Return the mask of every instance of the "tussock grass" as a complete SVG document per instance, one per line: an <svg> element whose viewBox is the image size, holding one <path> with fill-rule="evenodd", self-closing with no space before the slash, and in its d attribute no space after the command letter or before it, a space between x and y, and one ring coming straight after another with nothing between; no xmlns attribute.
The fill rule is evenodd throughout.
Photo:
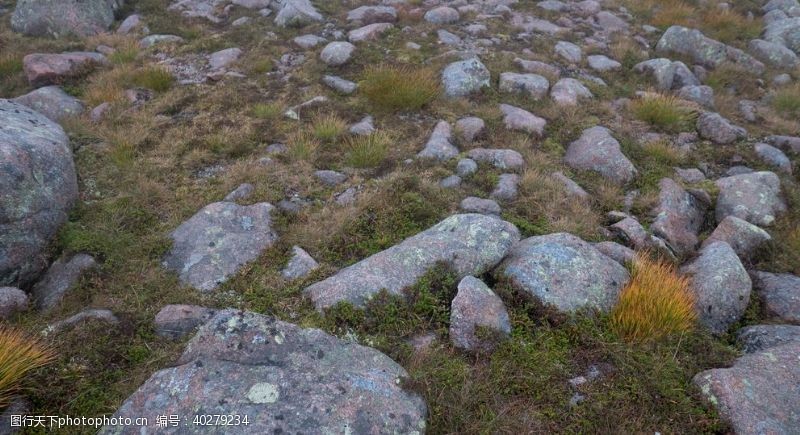
<svg viewBox="0 0 800 435"><path fill-rule="evenodd" d="M158 92L165 92L171 87L174 81L174 77L172 75L166 68L154 66L150 66L134 72L132 79L133 84L137 86L149 89Z"/></svg>
<svg viewBox="0 0 800 435"><path fill-rule="evenodd" d="M665 336L689 332L693 328L696 318L694 306L694 297L689 287L689 279L678 274L673 265L662 260L654 260L643 254L638 254L632 268L632 278L620 295L620 299L611 316L610 327L621 337L630 342L642 342L659 339Z"/></svg>
<svg viewBox="0 0 800 435"><path fill-rule="evenodd" d="M37 339L26 334L20 330L5 326L0 326L0 410L8 405L13 396L19 389L27 374L51 362L55 356L52 350L43 344Z"/></svg>
<svg viewBox="0 0 800 435"><path fill-rule="evenodd" d="M309 132L305 131L299 131L290 138L287 144L288 154L292 161L303 161L313 163L321 146L320 142Z"/></svg>
<svg viewBox="0 0 800 435"><path fill-rule="evenodd" d="M651 24L661 28L677 25L699 29L707 36L727 44L736 43L742 43L759 36L762 26L759 19L749 19L735 9L721 10L716 2L710 2L702 7L698 7L695 3L682 0L669 0L661 1L647 0L633 7L637 15L648 17Z"/></svg>
<svg viewBox="0 0 800 435"><path fill-rule="evenodd" d="M14 54L15 53L4 53L0 55L0 79L5 79L21 72L22 72L23 68L22 57Z"/></svg>
<svg viewBox="0 0 800 435"><path fill-rule="evenodd" d="M375 109L388 112L407 111L413 111L418 110L438 97L441 91L437 74L432 69L382 65L368 68L364 73L358 89Z"/></svg>
<svg viewBox="0 0 800 435"><path fill-rule="evenodd" d="M328 115L318 115L314 121L313 120L312 130L314 137L324 142L333 142L345 133L347 129L347 123L341 118L334 114L330 114Z"/></svg>
<svg viewBox="0 0 800 435"><path fill-rule="evenodd" d="M632 102L630 108L634 116L638 119L643 121L664 132L673 133L692 130L697 116L696 112L681 100L671 95L653 94L649 94Z"/></svg>
<svg viewBox="0 0 800 435"><path fill-rule="evenodd" d="M668 141L662 140L648 142L643 145L643 149L647 156L663 166L674 166L682 164L685 160L684 155L679 148L673 145Z"/></svg>
<svg viewBox="0 0 800 435"><path fill-rule="evenodd" d="M772 98L770 104L774 110L784 117L796 117L800 116L800 85L795 84L795 85L779 89Z"/></svg>
<svg viewBox="0 0 800 435"><path fill-rule="evenodd" d="M346 159L349 165L359 168L366 168L379 166L386 158L389 152L389 147L391 142L391 138L387 133L381 132L376 132L369 135L359 135L350 137L346 142Z"/></svg>
<svg viewBox="0 0 800 435"><path fill-rule="evenodd" d="M714 89L715 94L724 94L733 91L741 97L754 100L760 99L762 93L760 83L760 77L755 74L751 71L737 65L726 62L713 70L709 71L705 82Z"/></svg>
<svg viewBox="0 0 800 435"><path fill-rule="evenodd" d="M281 105L277 103L258 103L253 106L252 111L252 115L257 118L261 119L272 120L279 118L282 114L283 110Z"/></svg>

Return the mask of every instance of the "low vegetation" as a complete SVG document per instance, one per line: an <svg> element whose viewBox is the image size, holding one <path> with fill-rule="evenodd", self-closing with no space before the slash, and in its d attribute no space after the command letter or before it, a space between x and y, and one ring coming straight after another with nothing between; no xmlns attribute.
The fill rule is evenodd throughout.
<svg viewBox="0 0 800 435"><path fill-rule="evenodd" d="M368 168L378 166L385 161L389 152L391 140L390 136L386 133L382 132L376 132L368 135L358 135L350 137L346 141L346 160L349 165L358 168Z"/></svg>
<svg viewBox="0 0 800 435"><path fill-rule="evenodd" d="M33 371L42 367L54 360L54 354L52 350L37 339L18 329L3 325L0 329L0 410L8 405L14 394L19 391L26 376Z"/></svg>
<svg viewBox="0 0 800 435"><path fill-rule="evenodd" d="M318 140L325 142L333 142L345 133L347 129L347 123L335 114L330 114L318 116L314 121L312 126L313 134Z"/></svg>
<svg viewBox="0 0 800 435"><path fill-rule="evenodd" d="M794 85L781 89L772 96L771 105L775 111L779 113L782 116L788 118L795 118L800 116L800 85Z"/></svg>
<svg viewBox="0 0 800 435"><path fill-rule="evenodd" d="M420 109L438 97L440 93L439 79L436 73L430 69L399 66L380 65L368 68L363 74L359 89L361 93L376 110L387 112L412 111Z"/></svg>
<svg viewBox="0 0 800 435"><path fill-rule="evenodd" d="M683 131L690 131L694 129L694 124L697 116L696 112L681 100L671 95L655 94L649 94L631 102L631 111L636 118L645 122L662 131L669 133L677 133Z"/></svg>

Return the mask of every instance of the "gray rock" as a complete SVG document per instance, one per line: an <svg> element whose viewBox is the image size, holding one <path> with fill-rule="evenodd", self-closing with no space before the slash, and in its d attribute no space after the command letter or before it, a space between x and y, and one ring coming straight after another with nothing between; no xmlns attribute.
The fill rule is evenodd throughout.
<svg viewBox="0 0 800 435"><path fill-rule="evenodd" d="M28 294L15 287L0 287L0 320L7 320L14 314L27 310L29 302Z"/></svg>
<svg viewBox="0 0 800 435"><path fill-rule="evenodd" d="M783 152L776 148L764 143L755 143L754 148L757 155L766 163L774 167L779 171L788 174L792 174L792 164L788 157Z"/></svg>
<svg viewBox="0 0 800 435"><path fill-rule="evenodd" d="M495 343L491 338L503 338L509 335L511 331L510 319L502 300L480 280L471 276L467 276L460 281L457 293L451 304L451 310L449 332L450 338L455 347L471 351L492 350ZM496 334L499 337L482 338L477 328L483 328Z"/></svg>
<svg viewBox="0 0 800 435"><path fill-rule="evenodd" d="M560 56L560 57L568 62L576 64L580 62L582 58L582 51L580 47L570 42L566 41L558 41L555 45L554 50L556 55Z"/></svg>
<svg viewBox="0 0 800 435"><path fill-rule="evenodd" d="M393 294L400 295L403 289L416 283L418 279L438 264L446 264L460 278L470 275L481 275L494 267L506 254L513 244L519 240L519 232L514 225L496 218L475 214L462 214L449 217L438 224L402 242L342 270L330 277L306 288L304 293L312 299L318 310L330 307L339 302L349 302L357 306L362 306L383 288Z"/></svg>
<svg viewBox="0 0 800 435"><path fill-rule="evenodd" d="M26 55L23 59L23 69L30 84L34 86L43 86L57 84L85 75L100 66L108 65L108 61L102 54L93 52L68 52L66 53L37 53Z"/></svg>
<svg viewBox="0 0 800 435"><path fill-rule="evenodd" d="M357 21L364 25L376 23L388 23L397 21L397 12L395 8L390 6L362 6L348 12L347 17L347 21Z"/></svg>
<svg viewBox="0 0 800 435"><path fill-rule="evenodd" d="M451 98L460 97L464 97L479 90L484 87L490 87L490 72L478 58L474 58L466 60L455 62L448 65L442 72L442 82L446 96Z"/></svg>
<svg viewBox="0 0 800 435"><path fill-rule="evenodd" d="M220 70L226 68L238 60L241 56L243 52L240 48L233 47L217 51L209 55L208 61L209 65L212 70Z"/></svg>
<svg viewBox="0 0 800 435"><path fill-rule="evenodd" d="M47 265L45 249L67 219L69 211L77 200L78 190L76 174L68 137L60 126L39 113L12 101L0 99L0 153L3 157L0 167L0 260L0 285L27 286Z"/></svg>
<svg viewBox="0 0 800 435"><path fill-rule="evenodd" d="M499 107L504 116L504 124L507 129L516 131L520 131L539 136L543 135L546 124L546 120L535 115L523 109L506 104L500 104Z"/></svg>
<svg viewBox="0 0 800 435"><path fill-rule="evenodd" d="M758 105L755 101L749 100L740 100L737 106L740 114L745 121L753 123L757 122L759 118L758 109Z"/></svg>
<svg viewBox="0 0 800 435"><path fill-rule="evenodd" d="M683 180L688 183L697 183L701 182L706 179L706 178L702 171L696 168L690 168L686 169L678 168L674 168L677 176Z"/></svg>
<svg viewBox="0 0 800 435"><path fill-rule="evenodd" d="M723 420L730 424L734 433L745 434L786 434L795 433L800 425L800 395L797 390L797 386L800 382L800 366L797 362L797 356L800 352L800 343L789 343L759 352L748 354L736 360L733 367L708 370L695 375L693 382L711 404L716 408Z"/></svg>
<svg viewBox="0 0 800 435"><path fill-rule="evenodd" d="M107 115L112 108L111 104L107 102L104 102L93 108L90 113L90 118L92 122L97 123L101 122Z"/></svg>
<svg viewBox="0 0 800 435"><path fill-rule="evenodd" d="M349 133L356 135L369 135L375 132L375 128L373 124L373 116L367 116L357 123L353 124L349 129Z"/></svg>
<svg viewBox="0 0 800 435"><path fill-rule="evenodd" d="M485 123L481 118L475 117L466 117L459 119L456 123L456 131L465 142L473 142L485 132Z"/></svg>
<svg viewBox="0 0 800 435"><path fill-rule="evenodd" d="M774 135L766 137L765 141L770 144L794 154L800 154L800 137Z"/></svg>
<svg viewBox="0 0 800 435"><path fill-rule="evenodd" d="M321 182L326 185L333 187L345 182L347 179L347 175L336 171L330 170L319 170L314 172L314 176Z"/></svg>
<svg viewBox="0 0 800 435"><path fill-rule="evenodd" d="M178 227L170 236L174 242L172 248L164 259L164 266L178 273L181 282L202 291L211 291L234 275L242 266L258 257L262 251L273 244L278 237L272 226L271 212L274 208L270 203L259 203L248 206L242 206L228 202L216 202L208 205Z"/></svg>
<svg viewBox="0 0 800 435"><path fill-rule="evenodd" d="M674 70L673 63L670 59L662 58L657 58L655 59L650 59L639 63L634 66L634 71L641 74L648 74L655 80L657 89L664 91L673 89Z"/></svg>
<svg viewBox="0 0 800 435"><path fill-rule="evenodd" d="M321 52L320 57L323 62L330 66L338 66L346 64L350 59L356 48L353 44L345 41L336 41L328 44Z"/></svg>
<svg viewBox="0 0 800 435"><path fill-rule="evenodd" d="M439 181L439 185L444 188L455 188L460 186L462 181L461 177L457 175L451 175Z"/></svg>
<svg viewBox="0 0 800 435"><path fill-rule="evenodd" d="M693 195L685 190L672 179L665 178L660 181L659 204L655 210L656 216L650 227L653 234L664 240L677 257L684 257L693 254L698 243L698 235L703 225L708 207L704 202L700 201Z"/></svg>
<svg viewBox="0 0 800 435"><path fill-rule="evenodd" d="M584 130L580 138L570 144L564 157L565 163L574 169L583 170L589 170L597 172L606 178L618 184L627 184L638 174L632 163L622 154L619 142L611 136L609 130L603 127L597 126Z"/></svg>
<svg viewBox="0 0 800 435"><path fill-rule="evenodd" d="M780 181L776 174L766 171L737 175L719 179L715 183L719 190L716 208L716 218L718 223L728 216L735 216L759 226L771 226L777 217L786 210L786 206L780 195Z"/></svg>
<svg viewBox="0 0 800 435"><path fill-rule="evenodd" d="M468 151L468 156L475 161L481 163L488 163L500 169L507 169L516 170L524 167L524 160L521 154L516 151L508 149L494 149L476 148Z"/></svg>
<svg viewBox="0 0 800 435"><path fill-rule="evenodd" d="M733 125L730 121L722 117L719 113L705 112L698 117L697 124L697 131L702 138L710 140L717 144L728 144L747 136L746 130L738 126Z"/></svg>
<svg viewBox="0 0 800 435"><path fill-rule="evenodd" d="M254 189L254 185L247 183L241 184L227 195L225 197L222 201L229 202L233 202L240 199L245 199L249 197L252 193Z"/></svg>
<svg viewBox="0 0 800 435"><path fill-rule="evenodd" d="M545 77L535 74L519 74L511 72L505 72L500 75L499 88L501 92L505 92L525 95L537 100L546 96L549 89L549 82Z"/></svg>
<svg viewBox="0 0 800 435"><path fill-rule="evenodd" d="M475 173L478 169L478 164L473 160L468 158L460 159L456 167L456 172L459 176L464 177L470 176Z"/></svg>
<svg viewBox="0 0 800 435"><path fill-rule="evenodd" d="M448 45L459 45L464 41L460 37L448 31L440 28L437 32L438 39L441 44Z"/></svg>
<svg viewBox="0 0 800 435"><path fill-rule="evenodd" d="M673 25L663 34L656 47L656 52L660 54L676 54L689 57L694 62L709 68L715 68L726 62L731 62L757 74L763 73L764 65L747 54L740 50L707 37L697 30L675 25Z"/></svg>
<svg viewBox="0 0 800 435"><path fill-rule="evenodd" d="M768 24L765 28L762 37L764 40L777 43L785 46L796 53L800 52L800 15L779 20L774 21Z"/></svg>
<svg viewBox="0 0 800 435"><path fill-rule="evenodd" d="M691 277L691 288L695 296L695 305L700 323L717 335L724 334L732 324L736 323L742 316L749 303L751 288L751 280L735 252L727 243L718 241L709 244L702 248L698 257L690 263L681 267L681 272Z"/></svg>
<svg viewBox="0 0 800 435"><path fill-rule="evenodd" d="M596 71L601 72L606 72L616 70L622 67L621 63L607 57L603 55L588 55L587 58L587 62L590 68Z"/></svg>
<svg viewBox="0 0 800 435"><path fill-rule="evenodd" d="M778 274L765 272L755 271L751 275L756 293L763 302L765 311L767 315L779 321L789 323L800 324L800 277L790 274Z"/></svg>
<svg viewBox="0 0 800 435"><path fill-rule="evenodd" d="M417 158L433 159L443 161L457 157L459 153L458 149L452 142L452 131L449 123L445 121L439 121L424 148L424 149L417 154Z"/></svg>
<svg viewBox="0 0 800 435"><path fill-rule="evenodd" d="M283 0L281 9L278 12L275 19L275 24L282 27L293 26L301 26L324 20L323 17L311 3L310 0Z"/></svg>
<svg viewBox="0 0 800 435"><path fill-rule="evenodd" d="M732 176L745 174L749 174L754 172L754 170L746 166L738 165L730 167L725 173L725 176L729 177Z"/></svg>
<svg viewBox="0 0 800 435"><path fill-rule="evenodd" d="M490 197L493 199L504 201L511 201L517 198L518 192L518 185L521 178L516 174L501 174L495 189L491 192Z"/></svg>
<svg viewBox="0 0 800 435"><path fill-rule="evenodd" d="M183 16L189 18L202 18L217 24L222 22L223 20L219 13L226 14L222 8L224 0L176 0L169 5L168 10L178 12Z"/></svg>
<svg viewBox="0 0 800 435"><path fill-rule="evenodd" d="M280 272L284 279L291 280L299 279L308 276L311 272L319 267L319 264L304 250L298 246L294 246L292 249L292 255L286 267Z"/></svg>
<svg viewBox="0 0 800 435"><path fill-rule="evenodd" d="M29 400L21 396L14 395L9 398L10 402L2 413L0 413L0 422L3 422L1 427L4 435L16 435L22 431L23 427L19 426L11 426L11 422L12 416L29 416L32 409L32 405ZM0 15L3 15L3 11L0 9Z"/></svg>
<svg viewBox="0 0 800 435"><path fill-rule="evenodd" d="M577 105L580 99L589 99L594 97L590 90L577 80L572 78L562 78L551 89L551 99L559 105Z"/></svg>
<svg viewBox="0 0 800 435"><path fill-rule="evenodd" d="M56 38L71 35L81 37L96 35L107 31L113 22L115 13L122 5L123 1L117 0L18 0L14 11L11 17L11 26L14 31L31 36L42 36Z"/></svg>
<svg viewBox="0 0 800 435"><path fill-rule="evenodd" d="M556 67L540 61L525 60L517 57L514 61L520 68L527 72L558 78L561 73L560 69Z"/></svg>
<svg viewBox="0 0 800 435"><path fill-rule="evenodd" d="M460 202L459 208L466 213L475 213L487 215L494 215L499 216L501 213L501 208L498 203L493 200L474 197L467 197Z"/></svg>
<svg viewBox="0 0 800 435"><path fill-rule="evenodd" d="M734 250L740 258L745 259L751 258L757 248L767 241L771 240L771 236L764 230L759 227L732 215L724 218L708 238L703 243L703 247L711 243L718 241L722 241L728 243Z"/></svg>
<svg viewBox="0 0 800 435"><path fill-rule="evenodd" d="M327 41L326 39L312 34L308 34L306 35L302 35L294 38L292 41L300 47L306 49L314 48L314 47Z"/></svg>
<svg viewBox="0 0 800 435"><path fill-rule="evenodd" d="M602 254L590 244L566 232L528 238L515 245L494 273L496 277L509 279L511 283L543 302L565 312L573 312L582 308L594 308L604 311L610 310L616 303L620 292L629 280L629 275L624 267L612 259Z"/></svg>
<svg viewBox="0 0 800 435"><path fill-rule="evenodd" d="M594 16L596 25L602 29L607 32L622 31L627 30L628 26L627 22L610 12L606 11L599 11Z"/></svg>
<svg viewBox="0 0 800 435"><path fill-rule="evenodd" d="M740 329L737 333L737 343L741 346L745 353L752 353L789 343L800 343L800 326L792 325L773 325L756 325L750 326Z"/></svg>
<svg viewBox="0 0 800 435"><path fill-rule="evenodd" d="M391 23L373 23L348 32L348 40L354 43L358 42L378 39L383 33L394 27Z"/></svg>
<svg viewBox="0 0 800 435"><path fill-rule="evenodd" d="M43 310L50 310L60 303L67 293L77 282L86 271L96 268L97 264L92 256L85 254L78 254L67 260L62 258L53 263L44 276L39 282L35 284L32 290L32 297L36 304L38 309Z"/></svg>
<svg viewBox="0 0 800 435"><path fill-rule="evenodd" d="M455 9L445 6L441 6L430 10L425 13L424 16L425 21L436 24L452 24L458 22L460 18L459 12Z"/></svg>
<svg viewBox="0 0 800 435"><path fill-rule="evenodd" d="M697 103L707 109L712 110L715 108L713 87L704 85L691 85L680 88L677 93L677 96L683 99Z"/></svg>
<svg viewBox="0 0 800 435"><path fill-rule="evenodd" d="M552 178L560 183L569 194L581 199L588 199L589 195L582 187L570 178L565 175L560 171L556 171L551 174Z"/></svg>
<svg viewBox="0 0 800 435"><path fill-rule="evenodd" d="M422 398L401 388L401 380L408 375L402 367L377 350L341 340L316 329L306 329L265 316L249 312L226 310L219 312L198 331L175 366L158 371L124 402L114 417L145 417L150 425L146 431L156 431L156 416L161 415L192 415L199 410L209 414L234 415L248 415L249 425L233 432L264 433L334 433L341 432L412 433L425 431L426 406ZM139 434L140 428L120 426L106 426L100 434ZM232 432L231 426L223 431Z"/></svg>
<svg viewBox="0 0 800 435"><path fill-rule="evenodd" d="M59 86L46 86L35 90L29 93L16 98L13 101L24 105L44 115L54 121L58 122L67 117L81 115L85 108L82 102L76 98L66 94Z"/></svg>
<svg viewBox="0 0 800 435"><path fill-rule="evenodd" d="M217 310L199 306L191 305L167 305L160 310L155 317L154 322L155 333L159 336L174 340L180 339L191 333L200 326L208 321L216 314Z"/></svg>
<svg viewBox="0 0 800 435"><path fill-rule="evenodd" d="M100 321L111 325L115 325L119 324L119 319L110 310L104 309L85 309L80 312L66 319L59 321L47 326L42 332L43 335L49 335L58 333L66 329L71 328L79 324L83 324L87 321Z"/></svg>
<svg viewBox="0 0 800 435"><path fill-rule="evenodd" d="M635 251L629 248L612 241L597 242L593 245L599 252L624 266L625 265L633 262L635 258Z"/></svg>
<svg viewBox="0 0 800 435"><path fill-rule="evenodd" d="M140 31L145 34L149 32L140 15L136 14L132 14L125 18L120 24L116 31L117 34L121 34L125 35Z"/></svg>
<svg viewBox="0 0 800 435"><path fill-rule="evenodd" d="M635 218L628 216L612 225L608 228L612 233L624 243L638 250L645 250L651 247L651 236L643 226Z"/></svg>
<svg viewBox="0 0 800 435"><path fill-rule="evenodd" d="M333 89L340 93L347 95L354 93L357 90L358 86L355 82L348 81L337 76L325 75L322 80L323 83Z"/></svg>
<svg viewBox="0 0 800 435"><path fill-rule="evenodd" d="M763 62L773 67L781 69L793 69L797 67L800 62L797 55L791 50L785 46L778 43L756 39L749 42L748 49L753 56Z"/></svg>
<svg viewBox="0 0 800 435"><path fill-rule="evenodd" d="M144 37L139 41L139 47L145 49L157 45L162 44L166 44L171 43L175 44L184 42L184 39L181 37L176 35L162 34L157 34Z"/></svg>

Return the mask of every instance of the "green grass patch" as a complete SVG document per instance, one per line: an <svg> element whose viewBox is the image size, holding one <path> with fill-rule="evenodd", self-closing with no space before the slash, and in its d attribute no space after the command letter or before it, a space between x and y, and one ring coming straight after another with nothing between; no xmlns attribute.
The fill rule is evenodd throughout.
<svg viewBox="0 0 800 435"><path fill-rule="evenodd" d="M634 100L631 104L631 110L634 116L638 119L645 122L662 131L670 133L675 133L693 130L695 121L697 116L696 112L680 100L672 96L664 95L652 95Z"/></svg>
<svg viewBox="0 0 800 435"><path fill-rule="evenodd" d="M410 111L417 111L438 97L441 91L438 76L432 69L382 65L368 68L364 73L359 85L360 92L376 110L387 112Z"/></svg>
<svg viewBox="0 0 800 435"><path fill-rule="evenodd" d="M778 90L770 101L772 108L782 116L786 118L795 118L800 116L800 85L795 85L784 88Z"/></svg>
<svg viewBox="0 0 800 435"><path fill-rule="evenodd" d="M160 67L147 67L133 73L132 82L137 86L152 90L156 92L164 92L170 89L174 81L174 77L172 75L166 68Z"/></svg>
<svg viewBox="0 0 800 435"><path fill-rule="evenodd" d="M346 149L346 160L349 165L358 168L369 168L378 166L384 162L389 152L389 147L391 139L386 133L380 132L376 132L368 135L358 135L348 138L345 145Z"/></svg>

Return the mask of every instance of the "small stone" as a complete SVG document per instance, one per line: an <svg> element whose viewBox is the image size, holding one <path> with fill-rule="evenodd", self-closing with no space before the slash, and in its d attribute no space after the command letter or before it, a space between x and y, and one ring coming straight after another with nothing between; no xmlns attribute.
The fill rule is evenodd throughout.
<svg viewBox="0 0 800 435"><path fill-rule="evenodd" d="M330 170L319 170L314 173L315 177L324 184L331 187L336 186L346 181L348 177L344 174L336 171Z"/></svg>
<svg viewBox="0 0 800 435"><path fill-rule="evenodd" d="M783 152L776 148L764 143L755 143L754 148L757 155L766 163L774 167L779 171L788 174L792 174L792 164L788 157Z"/></svg>
<svg viewBox="0 0 800 435"><path fill-rule="evenodd" d="M587 57L587 62L590 68L596 71L601 72L606 72L616 70L622 67L621 63L607 57L603 55L591 55Z"/></svg>
<svg viewBox="0 0 800 435"><path fill-rule="evenodd" d="M452 131L449 123L445 121L439 121L425 146L425 148L416 155L419 158L433 159L441 161L449 160L458 156L459 152L452 142Z"/></svg>
<svg viewBox="0 0 800 435"><path fill-rule="evenodd" d="M105 322L111 325L115 325L119 324L119 320L110 310L104 309L86 309L66 319L54 323L50 325L42 331L42 335L48 335L60 332L65 329L70 328L90 320Z"/></svg>
<svg viewBox="0 0 800 435"><path fill-rule="evenodd" d="M348 40L353 43L378 39L385 32L394 27L392 23L373 23L353 30L348 33Z"/></svg>
<svg viewBox="0 0 800 435"><path fill-rule="evenodd" d="M701 138L708 139L717 144L728 144L746 136L746 130L740 127L734 125L717 113L709 112L705 112L698 117L697 124L697 130Z"/></svg>
<svg viewBox="0 0 800 435"><path fill-rule="evenodd" d="M60 303L67 293L77 282L85 272L98 266L93 257L86 254L76 254L68 260L62 258L56 261L48 270L44 277L32 288L32 297L36 304L38 309L45 311L53 308Z"/></svg>
<svg viewBox="0 0 800 435"><path fill-rule="evenodd" d="M475 173L478 169L478 164L473 160L468 158L460 159L456 167L456 173L461 177L467 177Z"/></svg>
<svg viewBox="0 0 800 435"><path fill-rule="evenodd" d="M505 72L500 75L499 88L501 92L513 93L527 96L535 100L538 100L546 96L549 89L549 82L545 77L535 74L520 74L509 72Z"/></svg>
<svg viewBox="0 0 800 435"><path fill-rule="evenodd" d="M499 107L504 116L504 124L506 128L510 130L521 131L539 136L543 135L546 124L546 120L535 115L523 109L513 106L505 104L500 104Z"/></svg>
<svg viewBox="0 0 800 435"><path fill-rule="evenodd" d="M356 83L346 80L336 76L329 75L325 75L322 80L324 84L335 90L340 93L347 95L351 94L355 92L358 86Z"/></svg>
<svg viewBox="0 0 800 435"><path fill-rule="evenodd" d="M759 226L769 226L773 224L778 216L786 211L786 205L780 195L780 180L776 174L766 171L761 171L731 176L719 179L715 183L719 190L715 215L718 223L728 216L735 216Z"/></svg>
<svg viewBox="0 0 800 435"><path fill-rule="evenodd" d="M460 15L458 11L452 8L444 6L442 6L430 10L425 13L424 18L428 22L436 24L452 24L458 22L460 18Z"/></svg>
<svg viewBox="0 0 800 435"><path fill-rule="evenodd" d="M455 347L471 351L486 350L491 350L496 342L490 338L486 339L479 333L478 328L484 328L497 334L499 338L504 338L510 334L511 330L510 318L501 299L479 279L467 275L458 285L458 291L451 305L450 325L449 329L450 337Z"/></svg>
<svg viewBox="0 0 800 435"><path fill-rule="evenodd" d="M515 170L523 168L525 163L521 154L516 151L508 149L494 149L476 148L468 151L468 156L475 161L481 163L488 163L500 169L509 170L507 169Z"/></svg>
<svg viewBox="0 0 800 435"><path fill-rule="evenodd" d="M556 54L563 58L565 60L571 63L579 63L582 58L582 51L580 47L570 42L564 41L558 41L556 44L554 49Z"/></svg>
<svg viewBox="0 0 800 435"><path fill-rule="evenodd" d="M220 70L225 69L238 60L241 56L243 52L240 48L233 47L215 52L209 55L209 67L213 70Z"/></svg>
<svg viewBox="0 0 800 435"><path fill-rule="evenodd" d="M442 82L446 96L451 98L460 97L464 97L479 90L484 87L490 87L490 72L482 62L477 58L473 58L467 60L451 63L442 71Z"/></svg>
<svg viewBox="0 0 800 435"><path fill-rule="evenodd" d="M582 83L575 79L571 78L562 78L550 90L551 99L559 105L577 105L579 100L584 98L588 99L593 97L593 94Z"/></svg>
<svg viewBox="0 0 800 435"><path fill-rule="evenodd" d="M243 183L234 190L229 193L223 200L229 202L233 202L240 199L246 199L251 195L254 190L254 185L247 183Z"/></svg>
<svg viewBox="0 0 800 435"><path fill-rule="evenodd" d="M452 175L442 179L439 183L439 185L444 188L455 188L460 186L462 181L461 177L457 175Z"/></svg>
<svg viewBox="0 0 800 435"><path fill-rule="evenodd" d="M465 142L473 142L485 132L485 123L481 118L473 117L460 118L456 123L456 131Z"/></svg>
<svg viewBox="0 0 800 435"><path fill-rule="evenodd" d="M631 181L637 175L637 171L633 165L621 151L619 142L612 137L609 130L600 126L596 126L583 131L581 137L570 144L564 157L565 163L575 169L596 171L606 178L618 184L625 184Z"/></svg>
<svg viewBox="0 0 800 435"><path fill-rule="evenodd" d="M752 353L793 342L800 343L800 326L794 325L756 325L750 326L740 329L737 333L737 343L741 346L745 353Z"/></svg>
<svg viewBox="0 0 800 435"><path fill-rule="evenodd" d="M293 42L302 48L307 49L313 48L320 44L325 43L327 39L311 34L299 36L293 39Z"/></svg>
<svg viewBox="0 0 800 435"><path fill-rule="evenodd" d="M556 171L551 174L552 178L560 183L568 193L578 198L583 199L588 199L589 195L583 188L570 178L568 177L560 171Z"/></svg>
<svg viewBox="0 0 800 435"><path fill-rule="evenodd" d="M599 252L624 266L631 263L635 260L635 251L629 248L612 241L597 242L593 245Z"/></svg>
<svg viewBox="0 0 800 435"><path fill-rule="evenodd" d="M323 62L330 66L339 66L343 65L349 61L356 47L352 43L341 41L336 41L328 44L321 52L320 57Z"/></svg>
<svg viewBox="0 0 800 435"><path fill-rule="evenodd" d="M800 277L790 274L784 273L780 274L756 271L751 274L753 281L755 292L763 302L765 311L767 315L777 321L796 324L800 324Z"/></svg>
<svg viewBox="0 0 800 435"><path fill-rule="evenodd" d="M748 259L752 257L758 247L771 240L771 236L764 230L759 227L739 218L735 216L728 216L723 219L712 233L703 243L703 247L717 241L727 242L740 258L744 259Z"/></svg>
<svg viewBox="0 0 800 435"><path fill-rule="evenodd" d="M280 272L284 279L290 280L294 280L306 277L312 272L319 267L319 264L304 250L298 246L294 246L292 249L292 255L286 267Z"/></svg>
<svg viewBox="0 0 800 435"><path fill-rule="evenodd" d="M469 213L477 213L487 215L494 215L499 216L501 212L501 207L494 201L490 199L485 199L474 197L467 197L461 201L459 208L463 211Z"/></svg>
<svg viewBox="0 0 800 435"><path fill-rule="evenodd" d="M367 116L357 123L353 124L349 129L349 133L356 135L369 135L375 132L375 128L373 124L373 116Z"/></svg>

